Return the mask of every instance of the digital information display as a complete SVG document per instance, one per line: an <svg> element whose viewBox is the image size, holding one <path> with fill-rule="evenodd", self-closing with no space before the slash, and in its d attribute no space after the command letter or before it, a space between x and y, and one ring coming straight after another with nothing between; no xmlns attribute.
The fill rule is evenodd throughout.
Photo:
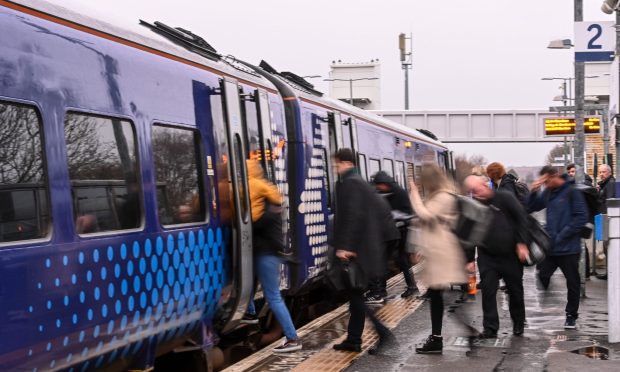
<svg viewBox="0 0 620 372"><path fill-rule="evenodd" d="M543 118L545 136L573 136L575 133L575 117L552 117L552 118ZM601 131L601 116L588 116L584 118L584 133L587 135L600 135Z"/></svg>

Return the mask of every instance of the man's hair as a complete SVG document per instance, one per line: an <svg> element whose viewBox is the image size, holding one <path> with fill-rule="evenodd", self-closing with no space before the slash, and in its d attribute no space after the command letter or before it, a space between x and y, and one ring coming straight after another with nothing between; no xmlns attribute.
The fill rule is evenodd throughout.
<svg viewBox="0 0 620 372"><path fill-rule="evenodd" d="M487 174L491 179L495 179L502 178L506 173L505 167L501 163L497 162L493 162L488 165L486 169Z"/></svg>
<svg viewBox="0 0 620 372"><path fill-rule="evenodd" d="M342 148L337 151L334 156L336 160L336 161L343 162L351 162L354 166L356 163L354 154L352 150L348 148Z"/></svg>
<svg viewBox="0 0 620 372"><path fill-rule="evenodd" d="M605 169L609 172L611 173L612 170L610 165L608 164L601 164L600 167L600 169Z"/></svg>
<svg viewBox="0 0 620 372"><path fill-rule="evenodd" d="M576 165L573 163L571 163L566 166L566 170L569 171L574 168L576 168Z"/></svg>
<svg viewBox="0 0 620 372"><path fill-rule="evenodd" d="M550 165L546 165L540 170L539 175L541 176L545 175L552 176L558 175L559 173L558 169L555 167Z"/></svg>

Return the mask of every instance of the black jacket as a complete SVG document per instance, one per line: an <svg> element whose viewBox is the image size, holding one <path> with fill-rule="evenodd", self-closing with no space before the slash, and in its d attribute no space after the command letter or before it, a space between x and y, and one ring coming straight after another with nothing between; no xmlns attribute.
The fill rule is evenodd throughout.
<svg viewBox="0 0 620 372"><path fill-rule="evenodd" d="M528 243L527 232L527 216L523 207L514 195L506 191L499 190L495 192L494 196L483 204L489 205L493 212L492 224L486 237L483 246L478 248L485 253L494 256L516 256L516 243Z"/></svg>
<svg viewBox="0 0 620 372"><path fill-rule="evenodd" d="M376 184L382 183L387 185L391 190L382 194L387 200L392 210L399 211L408 215L413 215L413 209L407 191L405 190L396 183L393 178L383 171L378 171L372 181Z"/></svg>
<svg viewBox="0 0 620 372"><path fill-rule="evenodd" d="M343 175L336 185L334 227L334 234L333 245L336 250L345 250L357 253L356 260L368 278L384 275L385 265L384 259L385 243L388 236L385 229L388 224L386 215L390 213L388 206L375 191L373 187L360 177L355 168ZM394 221L389 222L395 230Z"/></svg>
<svg viewBox="0 0 620 372"><path fill-rule="evenodd" d="M501 179L499 186L493 181L492 182L494 191L495 190L502 190L507 192L510 193L516 197L517 196L517 192L515 184L516 180L516 179L513 175L509 174L505 174Z"/></svg>
<svg viewBox="0 0 620 372"><path fill-rule="evenodd" d="M607 209L606 200L610 198L614 198L618 196L616 196L616 188L615 184L616 182L615 177L611 176L603 181L598 181L599 189L599 193L598 198L600 209L599 207L599 212L603 214L607 214Z"/></svg>

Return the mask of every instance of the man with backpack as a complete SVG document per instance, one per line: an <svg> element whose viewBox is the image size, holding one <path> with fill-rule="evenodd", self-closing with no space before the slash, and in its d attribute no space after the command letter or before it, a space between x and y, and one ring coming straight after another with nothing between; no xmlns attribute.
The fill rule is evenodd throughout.
<svg viewBox="0 0 620 372"><path fill-rule="evenodd" d="M484 177L472 175L466 178L464 184L466 191L475 199L488 206L492 213L490 225L482 244L478 245L478 264L481 282L483 314L483 331L480 338L496 338L499 327L499 320L496 297L500 279L504 279L508 290L510 315L513 322L513 334L519 336L524 333L525 313L523 278L523 263L529 258L529 252L527 246L527 223L526 214L522 206L513 194L500 190L496 191L490 188Z"/></svg>
<svg viewBox="0 0 620 372"><path fill-rule="evenodd" d="M588 219L588 213L583 194L575 186L575 181L566 174L561 175L555 167L549 165L541 168L540 176L532 185L532 192L528 199L528 212L538 211L546 208L546 224L545 228L551 240L551 247L546 257L539 266L538 277L544 289L548 288L551 277L559 266L566 279L567 297L565 329L575 329L578 316L580 289L579 263L581 251L581 236ZM544 185L545 191L540 190Z"/></svg>
<svg viewBox="0 0 620 372"><path fill-rule="evenodd" d="M526 184L522 182L513 174L507 173L505 168L500 162L493 162L488 165L486 171L488 176L491 180L494 190L501 190L506 191L514 195L521 204L525 205L525 203L529 194L529 190Z"/></svg>
<svg viewBox="0 0 620 372"><path fill-rule="evenodd" d="M616 181L611 172L611 167L607 164L600 164L598 174L600 181L598 181L597 190L598 213L607 214L607 199L614 198L616 197ZM608 243L607 241L603 245L606 259L607 261L607 255ZM607 279L607 274L601 274L596 277L605 280Z"/></svg>

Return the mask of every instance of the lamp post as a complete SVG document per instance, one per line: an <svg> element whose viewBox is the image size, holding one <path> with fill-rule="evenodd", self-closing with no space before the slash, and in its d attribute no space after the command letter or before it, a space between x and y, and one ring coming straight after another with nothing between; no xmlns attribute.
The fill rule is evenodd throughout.
<svg viewBox="0 0 620 372"><path fill-rule="evenodd" d="M368 78L360 78L340 79L324 79L324 81L331 81L329 82L338 81L349 82L349 88L350 92L349 97L350 97L349 102L352 106L353 104L353 82L355 81L370 80L377 80L380 78L375 77L372 77Z"/></svg>

